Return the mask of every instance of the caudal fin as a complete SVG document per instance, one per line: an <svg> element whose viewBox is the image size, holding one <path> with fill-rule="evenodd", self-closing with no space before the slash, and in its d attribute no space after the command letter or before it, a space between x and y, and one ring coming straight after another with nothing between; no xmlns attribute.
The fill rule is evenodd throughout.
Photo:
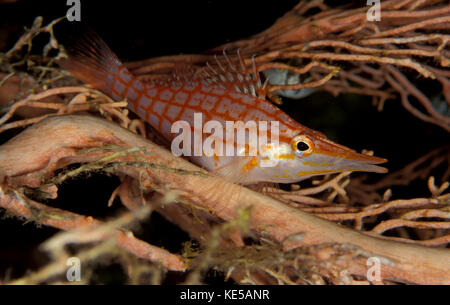
<svg viewBox="0 0 450 305"><path fill-rule="evenodd" d="M136 82L140 83L125 67L101 38L93 32L89 32L88 34L84 34L81 38L77 38L75 42L69 44L66 48L69 57L59 61L60 66L70 72L73 76L95 88L102 91L116 100L120 100L128 97L130 99L127 95L130 87L138 85L142 87L142 84L136 84Z"/></svg>

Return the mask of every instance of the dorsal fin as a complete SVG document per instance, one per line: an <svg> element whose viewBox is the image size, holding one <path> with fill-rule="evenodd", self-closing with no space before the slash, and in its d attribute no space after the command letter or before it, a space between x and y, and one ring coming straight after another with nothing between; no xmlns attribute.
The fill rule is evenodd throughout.
<svg viewBox="0 0 450 305"><path fill-rule="evenodd" d="M214 64L207 63L203 73L202 77L207 83L216 85L220 87L230 89L240 93L251 95L262 99L266 99L266 88L267 82L262 83L260 76L256 68L254 57L252 57L252 68L250 71L245 64L239 50L237 52L238 63L234 63L224 49L222 60L216 55L214 56L215 60Z"/></svg>
<svg viewBox="0 0 450 305"><path fill-rule="evenodd" d="M156 78L151 78L145 79L145 77L139 78L144 82L160 86L167 86L170 84L185 84L191 82L204 81L208 85L230 90L264 99L266 98L266 87L268 83L268 79L263 83L257 70L254 58L252 56L252 65L251 69L247 68L239 50L237 52L237 62L233 62L232 58L223 50L223 56L214 55L215 60L211 63L207 62L205 66L198 73L194 67L188 65L184 66L176 66L170 75L166 75Z"/></svg>

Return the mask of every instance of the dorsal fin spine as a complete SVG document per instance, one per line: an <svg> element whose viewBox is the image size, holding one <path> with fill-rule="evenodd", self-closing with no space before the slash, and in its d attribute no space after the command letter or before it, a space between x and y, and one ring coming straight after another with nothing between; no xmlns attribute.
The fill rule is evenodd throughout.
<svg viewBox="0 0 450 305"><path fill-rule="evenodd" d="M205 68L203 71L204 80L209 84L210 83L241 93L247 94L262 99L266 98L265 86L262 84L260 76L257 70L254 55L252 58L252 67L247 68L239 49L237 52L237 56L238 60L235 64L225 50L223 52L223 60L220 60L217 55L214 55L214 66L207 62Z"/></svg>

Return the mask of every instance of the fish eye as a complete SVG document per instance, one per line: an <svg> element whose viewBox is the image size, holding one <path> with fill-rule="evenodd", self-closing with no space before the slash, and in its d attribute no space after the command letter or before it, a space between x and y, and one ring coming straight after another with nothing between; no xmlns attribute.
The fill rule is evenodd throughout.
<svg viewBox="0 0 450 305"><path fill-rule="evenodd" d="M314 148L314 144L312 140L308 137L304 135L297 135L292 139L291 144L292 148L298 155L305 156L311 154Z"/></svg>

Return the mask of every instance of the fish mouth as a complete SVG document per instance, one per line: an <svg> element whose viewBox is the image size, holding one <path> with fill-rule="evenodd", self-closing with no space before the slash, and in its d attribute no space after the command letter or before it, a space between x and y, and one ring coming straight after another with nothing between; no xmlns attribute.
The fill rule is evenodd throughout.
<svg viewBox="0 0 450 305"><path fill-rule="evenodd" d="M385 159L376 157L364 159L358 155L358 159L344 158L335 160L335 166L345 171L361 171L365 172L384 173L388 172L387 168L376 165L374 164L384 163L388 161ZM367 157L372 157L371 155Z"/></svg>
<svg viewBox="0 0 450 305"><path fill-rule="evenodd" d="M386 159L366 154L362 154L344 146L335 143L328 140L325 141L320 141L316 147L317 148L313 151L323 156L327 159L332 160L333 167L340 169L342 171L359 171L381 173L387 173L388 169L384 167L379 166L375 165L385 163L389 160Z"/></svg>

